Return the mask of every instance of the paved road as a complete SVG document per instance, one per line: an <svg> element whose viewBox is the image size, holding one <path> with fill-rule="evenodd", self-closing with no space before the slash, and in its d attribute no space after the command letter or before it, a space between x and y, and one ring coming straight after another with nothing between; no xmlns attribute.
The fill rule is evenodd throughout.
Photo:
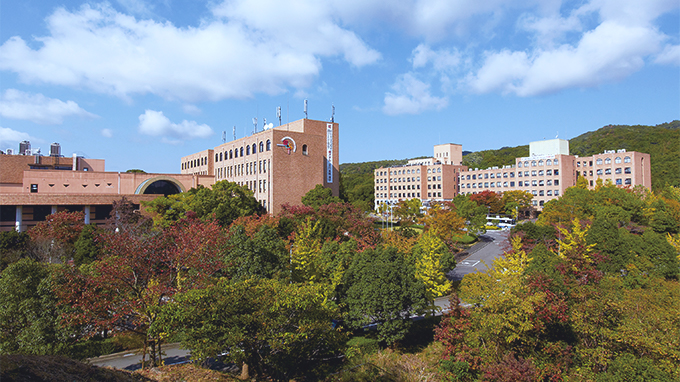
<svg viewBox="0 0 680 382"><path fill-rule="evenodd" d="M88 362L92 365L103 367L106 366L119 369L123 369L132 371L141 369L141 362L142 356L141 351L129 351L127 352L117 353L99 357L88 359ZM166 354L162 357L166 365L176 364L189 362L189 351L180 348L180 344L174 343L176 344L170 344L162 345L162 351ZM147 363L149 359L149 357L147 353Z"/></svg>
<svg viewBox="0 0 680 382"><path fill-rule="evenodd" d="M472 247L468 252L470 254L467 258L456 265L455 269L447 274L453 280L462 280L465 275L471 273L485 270L492 266L493 259L502 255L507 250L509 245L507 240L509 231L489 231L485 234L480 236L480 242Z"/></svg>

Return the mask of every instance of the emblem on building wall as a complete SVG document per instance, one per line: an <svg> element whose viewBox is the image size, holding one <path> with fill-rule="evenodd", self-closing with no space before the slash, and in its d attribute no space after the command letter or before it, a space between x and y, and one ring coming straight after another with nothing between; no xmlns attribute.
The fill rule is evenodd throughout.
<svg viewBox="0 0 680 382"><path fill-rule="evenodd" d="M278 147L282 147L287 150L288 155L292 152L296 152L296 144L294 140L289 137L285 137L281 139L281 143L277 144Z"/></svg>

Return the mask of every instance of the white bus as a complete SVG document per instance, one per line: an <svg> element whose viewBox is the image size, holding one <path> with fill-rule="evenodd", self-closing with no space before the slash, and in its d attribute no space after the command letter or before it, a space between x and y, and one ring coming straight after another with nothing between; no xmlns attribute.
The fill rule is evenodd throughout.
<svg viewBox="0 0 680 382"><path fill-rule="evenodd" d="M502 217L497 215L495 216L487 216L487 221L486 225L489 226L496 226L500 228L509 228L514 227L516 222L513 218L509 217Z"/></svg>

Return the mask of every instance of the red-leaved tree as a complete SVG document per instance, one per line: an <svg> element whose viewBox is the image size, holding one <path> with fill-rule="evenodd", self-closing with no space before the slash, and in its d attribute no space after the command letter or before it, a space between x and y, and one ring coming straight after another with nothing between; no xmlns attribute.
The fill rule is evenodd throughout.
<svg viewBox="0 0 680 382"><path fill-rule="evenodd" d="M107 232L99 237L103 252L102 258L81 271L72 265L65 267L62 275L63 286L56 291L62 303L71 306L70 313L63 318L73 324L84 325L91 328L90 335L102 330L111 330L115 332L128 331L143 335L145 339L145 349L149 347L152 364L157 365L160 361L160 338L148 335L148 329L155 321L160 308L172 299L174 293L212 285L214 275L224 266L218 255L226 239L223 231L215 221L205 221L189 217L179 221L164 231L137 235L131 231Z"/></svg>

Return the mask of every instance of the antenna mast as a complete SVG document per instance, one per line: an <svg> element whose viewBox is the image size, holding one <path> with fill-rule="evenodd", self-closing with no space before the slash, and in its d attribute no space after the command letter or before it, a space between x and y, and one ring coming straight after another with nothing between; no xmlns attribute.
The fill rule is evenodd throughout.
<svg viewBox="0 0 680 382"><path fill-rule="evenodd" d="M305 119L308 119L308 101L306 98L304 101L304 109Z"/></svg>
<svg viewBox="0 0 680 382"><path fill-rule="evenodd" d="M257 133L257 117L256 117L252 119L254 127L254 130L253 135L256 131Z"/></svg>
<svg viewBox="0 0 680 382"><path fill-rule="evenodd" d="M277 110L276 113L278 114L276 114L279 121L279 126L281 126L281 107L279 106L277 106Z"/></svg>
<svg viewBox="0 0 680 382"><path fill-rule="evenodd" d="M223 131L222 135L222 139L223 143L226 143L226 131Z"/></svg>
<svg viewBox="0 0 680 382"><path fill-rule="evenodd" d="M330 120L331 123L334 123L335 108L333 104L332 107L332 114Z"/></svg>
<svg viewBox="0 0 680 382"><path fill-rule="evenodd" d="M236 128L237 127L233 126L233 140L236 140Z"/></svg>

